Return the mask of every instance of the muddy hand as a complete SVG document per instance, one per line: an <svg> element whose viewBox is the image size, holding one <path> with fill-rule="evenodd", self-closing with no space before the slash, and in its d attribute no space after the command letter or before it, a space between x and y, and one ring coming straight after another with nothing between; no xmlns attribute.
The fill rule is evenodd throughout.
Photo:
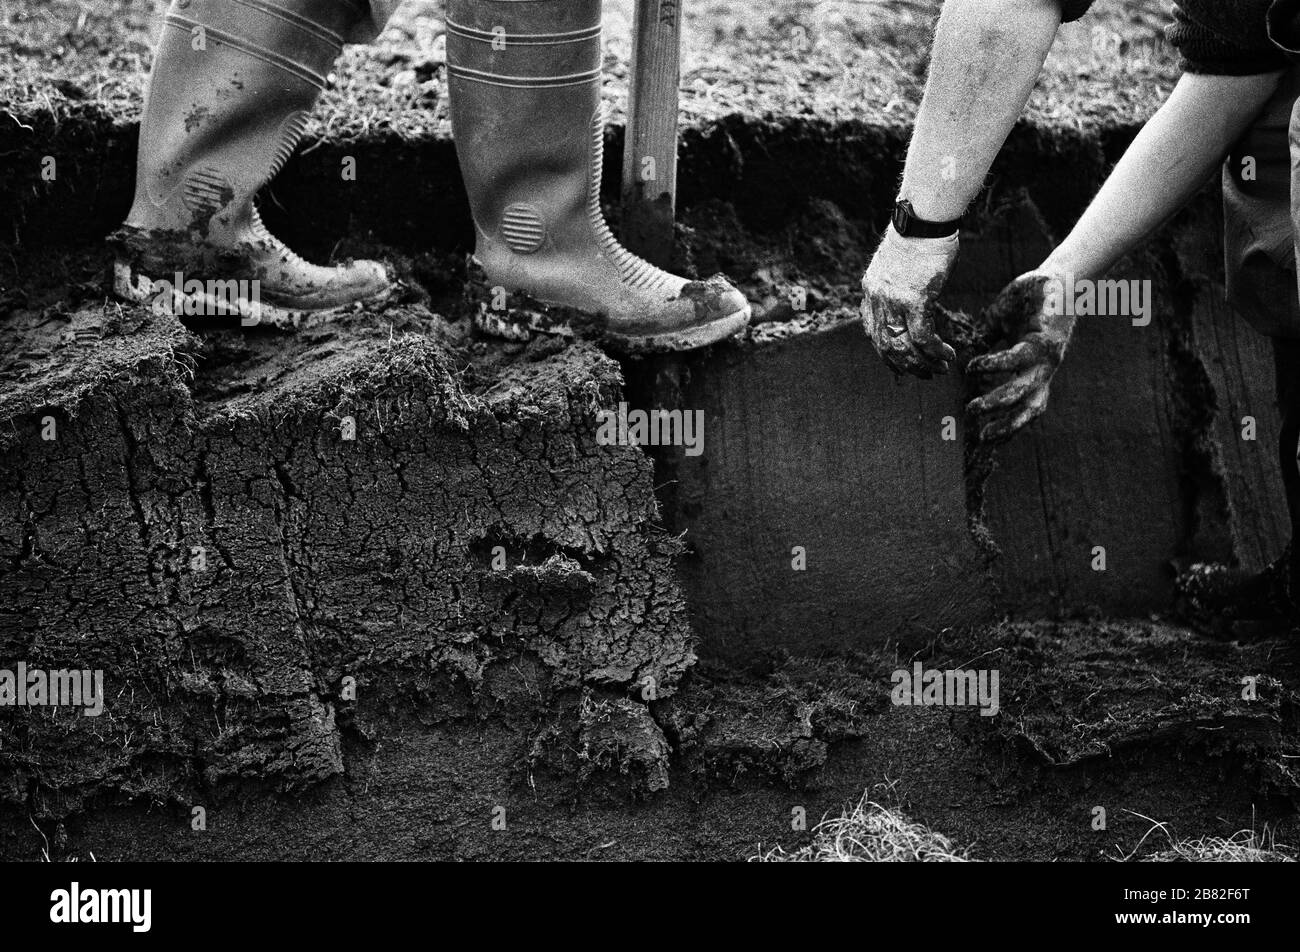
<svg viewBox="0 0 1300 952"><path fill-rule="evenodd" d="M1008 440L1041 414L1047 408L1051 379L1062 362L1073 328L1075 318L1060 313L1060 308L1051 306L1050 288L1059 278L1044 272L1031 272L1018 278L1005 288L984 316L1006 348L972 359L966 373L975 380L981 394L967 405L968 417L976 428L980 442L994 444Z"/></svg>
<svg viewBox="0 0 1300 952"><path fill-rule="evenodd" d="M890 224L862 280L864 295L861 311L864 326L877 351L889 367L897 373L909 373L925 379L948 372L956 352L937 335L934 325L935 302L955 261L958 249L958 236L935 239L902 237Z"/></svg>

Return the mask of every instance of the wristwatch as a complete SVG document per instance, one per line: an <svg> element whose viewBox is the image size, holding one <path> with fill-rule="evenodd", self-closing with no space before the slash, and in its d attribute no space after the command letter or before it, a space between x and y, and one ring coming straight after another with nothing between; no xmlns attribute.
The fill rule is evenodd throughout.
<svg viewBox="0 0 1300 952"><path fill-rule="evenodd" d="M943 222L927 221L916 216L910 200L900 200L895 204L892 220L893 227L902 237L925 238L940 238L952 236L960 230L961 218Z"/></svg>

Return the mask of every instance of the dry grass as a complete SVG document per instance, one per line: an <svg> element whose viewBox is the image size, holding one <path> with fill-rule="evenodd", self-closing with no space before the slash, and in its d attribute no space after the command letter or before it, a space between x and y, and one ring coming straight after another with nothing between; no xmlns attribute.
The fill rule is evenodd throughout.
<svg viewBox="0 0 1300 952"><path fill-rule="evenodd" d="M20 115L42 110L59 117L68 104L85 100L119 113L138 108L142 78L151 59L149 25L156 19L159 0L103 0L94 4L85 0L53 0L45 3L5 3L0 9L0 120L0 135L10 131L5 122L21 125Z"/></svg>
<svg viewBox="0 0 1300 952"><path fill-rule="evenodd" d="M1296 862L1296 851L1288 847L1276 845L1272 832L1266 829L1261 833L1251 830L1242 830L1230 837L1205 837L1174 842L1168 849L1143 857L1143 862Z"/></svg>
<svg viewBox="0 0 1300 952"><path fill-rule="evenodd" d="M921 94L932 31L942 0L781 0L761 5L748 0L701 0L684 6L681 115L684 123L695 123L737 112L909 124ZM61 115L69 100L84 99L106 106L119 118L128 119L138 110L145 73L166 0L10 0L0 11L0 109L17 118L41 109ZM1177 72L1174 53L1160 38L1168 16L1163 0L1099 0L1085 20L1063 27L1027 113L1028 121L1067 125L1126 124L1143 120L1166 92ZM316 111L311 136L335 139L388 131L405 138L447 134L442 0L407 0L376 44L348 48L334 71L335 79ZM620 122L625 111L632 0L609 0L605 5L606 95L611 121Z"/></svg>
<svg viewBox="0 0 1300 952"><path fill-rule="evenodd" d="M1139 814L1132 814L1153 823L1130 853L1118 859L1122 862L1133 861L1148 838L1158 830L1165 836L1169 844L1167 848L1139 857L1140 862L1296 862L1297 850L1276 844L1273 831L1266 825L1260 830L1243 829L1229 837L1207 836L1194 839L1175 839L1167 824Z"/></svg>
<svg viewBox="0 0 1300 952"><path fill-rule="evenodd" d="M958 850L946 837L908 819L900 813L872 801L865 794L856 806L841 817L821 821L813 831L813 843L791 854L778 847L750 858L757 862L970 862L964 850Z"/></svg>

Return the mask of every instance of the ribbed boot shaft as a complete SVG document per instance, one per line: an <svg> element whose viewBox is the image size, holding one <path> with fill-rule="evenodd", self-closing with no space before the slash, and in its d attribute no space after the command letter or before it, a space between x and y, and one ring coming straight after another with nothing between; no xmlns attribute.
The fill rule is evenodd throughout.
<svg viewBox="0 0 1300 952"><path fill-rule="evenodd" d="M366 9L358 0L174 0L166 15L145 100L135 204L127 222L140 227L167 230L195 230L215 239L216 233L252 227L252 197L285 164L303 134L307 117L347 36Z"/></svg>
<svg viewBox="0 0 1300 952"><path fill-rule="evenodd" d="M494 265L512 275L530 275L535 285L554 288L564 282L547 273L540 261L510 261L510 255L555 258L557 269L573 268L569 282L614 280L635 291L673 283L677 280L623 249L607 227L600 205L604 126L600 95L602 58L601 15L599 0L449 0L447 22L448 64L453 132L478 232L479 257L490 271ZM607 273L593 274L587 264L598 262Z"/></svg>

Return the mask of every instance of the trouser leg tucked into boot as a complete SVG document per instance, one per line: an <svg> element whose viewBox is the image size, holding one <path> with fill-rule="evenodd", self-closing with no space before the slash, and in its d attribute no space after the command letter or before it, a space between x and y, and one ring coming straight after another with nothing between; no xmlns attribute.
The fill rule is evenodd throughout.
<svg viewBox="0 0 1300 952"><path fill-rule="evenodd" d="M494 333L519 339L533 330L593 336L624 352L692 349L738 333L748 322L750 310L742 295L721 277L692 282L668 273L635 256L616 241L599 208L604 127L600 96L602 56L600 0L448 0L447 41L451 114L454 137L476 227L476 263L481 272L480 326ZM497 290L517 293L513 303Z"/></svg>
<svg viewBox="0 0 1300 952"><path fill-rule="evenodd" d="M326 268L306 262L265 230L254 202L255 193L280 170L300 140L310 111L344 42L367 14L366 0L176 0L167 12L148 87L141 129L135 201L125 224L113 237L116 254L114 284L117 294L134 301L154 301L180 277L194 290L185 313L220 314L231 306L228 295L233 284L257 289L256 320L285 327L327 318L384 297L392 287L383 264L357 260Z"/></svg>
<svg viewBox="0 0 1300 952"><path fill-rule="evenodd" d="M1273 337L1276 389L1281 419L1278 448L1278 459L1289 511L1292 538L1281 556L1262 571L1252 574L1220 565L1196 564L1179 577L1177 585L1180 611L1188 621L1209 634L1246 640L1288 635L1300 627L1300 614L1295 597L1300 593L1300 561L1294 557L1296 543L1300 536L1300 344L1300 340Z"/></svg>

